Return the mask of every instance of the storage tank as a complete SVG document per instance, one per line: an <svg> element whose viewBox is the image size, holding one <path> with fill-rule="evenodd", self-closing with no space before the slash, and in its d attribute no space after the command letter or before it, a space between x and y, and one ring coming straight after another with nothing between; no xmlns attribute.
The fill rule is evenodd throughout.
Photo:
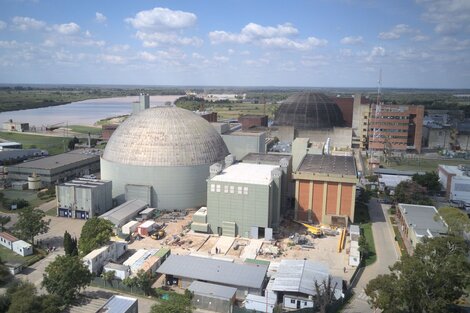
<svg viewBox="0 0 470 313"><path fill-rule="evenodd" d="M28 176L28 189L31 190L37 190L41 188L41 181L39 176L34 173L30 176Z"/></svg>

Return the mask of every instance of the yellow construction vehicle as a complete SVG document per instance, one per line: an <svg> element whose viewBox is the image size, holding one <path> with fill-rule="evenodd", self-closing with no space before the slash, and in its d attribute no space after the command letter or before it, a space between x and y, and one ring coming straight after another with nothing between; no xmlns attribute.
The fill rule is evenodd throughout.
<svg viewBox="0 0 470 313"><path fill-rule="evenodd" d="M151 236L152 239L159 240L165 237L165 231L162 229L159 230L153 234Z"/></svg>
<svg viewBox="0 0 470 313"><path fill-rule="evenodd" d="M318 236L322 236L323 234L322 229L319 227L318 227L308 224L297 221L293 221L307 228L307 231L313 235Z"/></svg>

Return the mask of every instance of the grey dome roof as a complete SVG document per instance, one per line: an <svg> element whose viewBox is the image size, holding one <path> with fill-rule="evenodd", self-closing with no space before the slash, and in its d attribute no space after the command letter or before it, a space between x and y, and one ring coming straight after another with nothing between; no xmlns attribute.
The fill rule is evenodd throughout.
<svg viewBox="0 0 470 313"><path fill-rule="evenodd" d="M130 117L119 126L110 138L103 155L103 159L113 162L130 165L149 166L185 166L211 164L223 160L229 153L224 141L211 124L193 112L175 107L157 107L148 109Z"/></svg>
<svg viewBox="0 0 470 313"><path fill-rule="evenodd" d="M274 126L293 126L302 129L321 129L332 128L336 126L344 126L344 121L342 113L339 107L327 96L321 93L305 92L307 93L297 93L287 98L280 106L276 114L274 122Z"/></svg>

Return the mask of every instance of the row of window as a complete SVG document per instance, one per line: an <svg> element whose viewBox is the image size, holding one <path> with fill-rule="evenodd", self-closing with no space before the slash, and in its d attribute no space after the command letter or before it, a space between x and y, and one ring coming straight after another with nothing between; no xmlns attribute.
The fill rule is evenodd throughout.
<svg viewBox="0 0 470 313"><path fill-rule="evenodd" d="M237 194L242 195L240 194L247 195L248 195L248 187L237 186ZM235 186L223 185L224 189L223 192L225 193L229 193L234 194L235 192ZM211 184L210 187L210 191L213 192L221 192L221 185L217 184Z"/></svg>

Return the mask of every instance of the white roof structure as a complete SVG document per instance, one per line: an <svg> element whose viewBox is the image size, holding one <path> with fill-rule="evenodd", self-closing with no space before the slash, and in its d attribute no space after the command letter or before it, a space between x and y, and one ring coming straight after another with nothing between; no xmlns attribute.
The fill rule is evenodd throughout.
<svg viewBox="0 0 470 313"><path fill-rule="evenodd" d="M236 163L222 170L222 172L210 179L211 182L217 182L240 183L254 184L263 185L269 185L272 180L272 176L271 172L280 166L263 164L241 163Z"/></svg>
<svg viewBox="0 0 470 313"><path fill-rule="evenodd" d="M137 215L141 211L147 207L147 203L141 200L136 199L130 200L111 210L106 212L99 217L110 221L117 226L119 226L123 220L129 219L129 218Z"/></svg>
<svg viewBox="0 0 470 313"><path fill-rule="evenodd" d="M119 295L114 295L96 312L111 313L126 313L134 304L138 302L139 301L135 298L127 297Z"/></svg>
<svg viewBox="0 0 470 313"><path fill-rule="evenodd" d="M139 224L139 228L147 228L151 227L156 224L155 221L151 220L147 220L149 221L146 221L140 225Z"/></svg>
<svg viewBox="0 0 470 313"><path fill-rule="evenodd" d="M396 175L380 174L379 181L379 182L384 184L387 187L392 188L396 188L396 186L400 183L404 181L411 180L411 178L410 176L400 175Z"/></svg>
<svg viewBox="0 0 470 313"><path fill-rule="evenodd" d="M315 282L316 280L319 284L328 279L329 273L328 265L317 262L311 262L304 260L282 260L279 266L273 285L272 290L280 292L290 292L301 293L307 295L316 295L315 286ZM341 279L333 277L332 280L333 287L336 283L335 294L336 298L341 297L342 283Z"/></svg>
<svg viewBox="0 0 470 313"><path fill-rule="evenodd" d="M83 257L83 259L88 260L94 259L94 258L102 253L107 250L108 246L103 246L103 247L96 249L90 252L90 253Z"/></svg>
<svg viewBox="0 0 470 313"><path fill-rule="evenodd" d="M108 161L122 164L144 166L188 166L210 164L223 160L229 153L227 148L222 138L210 123L195 113L181 108L167 106L150 108L130 117L119 126L111 137L104 151L103 158Z"/></svg>

